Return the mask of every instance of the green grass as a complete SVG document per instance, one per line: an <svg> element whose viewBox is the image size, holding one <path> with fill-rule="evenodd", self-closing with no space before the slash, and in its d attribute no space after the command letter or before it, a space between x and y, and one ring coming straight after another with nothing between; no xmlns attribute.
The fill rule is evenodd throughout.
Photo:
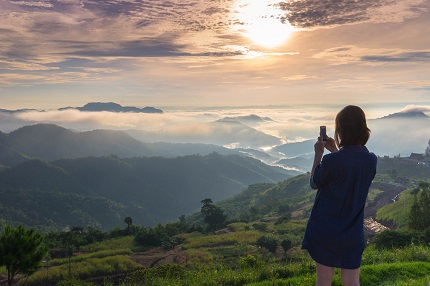
<svg viewBox="0 0 430 286"><path fill-rule="evenodd" d="M430 262L430 247L422 245L411 245L405 248L391 249L385 249L379 250L372 246L366 248L363 255L362 265L369 265L390 263L405 262Z"/></svg>
<svg viewBox="0 0 430 286"><path fill-rule="evenodd" d="M80 251L83 252L95 252L104 250L121 249L132 249L135 247L134 242L134 236L125 236L127 237L123 237L108 239L101 242L94 243L89 245L80 247Z"/></svg>
<svg viewBox="0 0 430 286"><path fill-rule="evenodd" d="M124 255L128 255L132 253L133 252L129 249L113 249L111 250L103 250L91 253L75 256L70 259L71 264L72 263L81 262L89 259L96 258L103 258L111 256ZM58 266L70 263L68 258L63 258L61 259L55 259L48 262L50 267L51 266Z"/></svg>
<svg viewBox="0 0 430 286"><path fill-rule="evenodd" d="M77 277L81 279L86 279L86 278L123 273L133 271L141 268L141 266L134 262L128 256L120 255L112 256L101 258L92 258L82 261L71 263L70 266L66 264L60 266L46 267L43 269L38 271L29 277L25 285L46 285L53 284L57 281L60 281L70 276Z"/></svg>
<svg viewBox="0 0 430 286"><path fill-rule="evenodd" d="M299 241L304 231L306 220L293 220L276 225L268 222L267 232L252 230L244 231L246 224L238 223L230 225L228 233L215 234L185 233L180 236L186 240L181 246L186 262L182 265L168 266L145 269L131 260L130 255L135 245L132 237L111 239L82 248L85 252L71 259L70 274L68 259L55 259L49 262L47 266L29 277L25 285L50 285L60 281L62 286L89 285L84 279L99 277L107 277L103 286L119 285L108 279L111 275L120 274L126 275L119 286L185 286L254 286L291 285L306 286L315 284L315 265L306 251L300 249ZM386 286L430 286L430 245L411 245L397 249L377 249L373 246L367 247L363 255L363 265L361 269L361 286L381 285ZM296 242L288 253L285 260L280 246L276 255L256 246L257 239L264 235L272 235L280 241L285 238L292 238ZM340 270L336 270L333 286L341 286ZM243 258L253 258L248 260Z"/></svg>
<svg viewBox="0 0 430 286"><path fill-rule="evenodd" d="M376 189L371 188L373 189L370 189L368 194L367 201L368 203L373 202L376 197L381 193L382 193L382 191L378 189L374 188Z"/></svg>
<svg viewBox="0 0 430 286"><path fill-rule="evenodd" d="M366 265L361 268L361 285L397 285L397 283L405 283L409 281L421 281L430 280L430 262L404 262L402 263L390 263L374 265Z"/></svg>
<svg viewBox="0 0 430 286"><path fill-rule="evenodd" d="M191 236L187 238L185 243L180 247L185 250L190 249L196 249L204 247L208 247L231 246L236 245L241 243L250 244L254 244L264 233L254 230L250 230L246 231L232 232L223 234L215 235L209 235L211 236L200 234L202 235Z"/></svg>
<svg viewBox="0 0 430 286"><path fill-rule="evenodd" d="M408 223L408 219L410 210L413 203L414 196L410 194L411 190L407 190L400 193L399 200L394 203L392 203L381 208L377 212L376 220L387 220L392 221L396 224L397 228L401 230L403 229L407 229Z"/></svg>

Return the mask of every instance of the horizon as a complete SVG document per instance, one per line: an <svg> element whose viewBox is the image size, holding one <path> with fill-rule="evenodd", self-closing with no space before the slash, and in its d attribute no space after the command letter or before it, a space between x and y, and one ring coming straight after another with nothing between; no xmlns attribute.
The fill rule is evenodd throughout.
<svg viewBox="0 0 430 286"><path fill-rule="evenodd" d="M0 111L0 130L6 133L11 132L23 126L41 123L51 123L79 132L101 129L124 131L136 139L145 142L195 143L212 144L230 148L250 148L269 153L273 147L288 143L302 142L318 138L319 125L326 125L329 136L333 136L334 124L334 118L343 106L337 104L321 106L313 104L308 105L252 107L211 107L207 108L195 107L188 109L178 107L162 108L163 114L144 113L110 112L106 111L90 112L85 112L77 110L58 110L28 111L8 114ZM381 156L386 155L393 156L397 155L408 156L412 153L423 153L430 138L430 129L429 118L399 118L389 119L389 125L383 118L391 114L414 111L419 111L430 116L430 106L405 105L396 103L389 105L383 104L376 106L371 104L363 106L372 133L368 145L370 150ZM234 119L244 125L218 124L213 124L226 118ZM245 118L255 114L263 120L250 121ZM243 135L237 137L238 132Z"/></svg>

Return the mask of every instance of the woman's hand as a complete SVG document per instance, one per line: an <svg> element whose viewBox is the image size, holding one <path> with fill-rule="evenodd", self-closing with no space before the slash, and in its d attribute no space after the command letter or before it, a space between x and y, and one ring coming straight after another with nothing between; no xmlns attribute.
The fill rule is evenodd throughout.
<svg viewBox="0 0 430 286"><path fill-rule="evenodd" d="M323 154L324 152L324 148L326 144L326 142L322 141L322 138L320 137L318 137L318 141L314 144L314 148L315 154Z"/></svg>
<svg viewBox="0 0 430 286"><path fill-rule="evenodd" d="M331 153L339 151L338 150L336 146L335 141L333 138L332 138L327 136L325 146L325 148L331 152Z"/></svg>

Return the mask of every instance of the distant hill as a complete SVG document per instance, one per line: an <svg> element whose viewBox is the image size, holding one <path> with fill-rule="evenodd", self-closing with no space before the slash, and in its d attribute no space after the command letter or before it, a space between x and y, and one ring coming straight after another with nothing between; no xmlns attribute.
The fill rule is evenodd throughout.
<svg viewBox="0 0 430 286"><path fill-rule="evenodd" d="M232 148L253 148L257 149L263 146L272 146L281 144L281 140L279 138L267 134L240 122L236 121L215 121L213 122L202 122L185 129L179 134L176 129L167 129L160 131L153 132L137 130L128 130L127 133L140 140L147 142L154 142L161 141L179 143L193 143L214 144L222 146L228 146Z"/></svg>
<svg viewBox="0 0 430 286"><path fill-rule="evenodd" d="M288 157L297 157L302 155L306 155L313 154L314 150L314 145L316 140L312 139L313 140L307 140L300 142L287 143L282 145L277 146L274 148L270 150L271 153L276 152Z"/></svg>
<svg viewBox="0 0 430 286"><path fill-rule="evenodd" d="M98 112L103 111L116 112L123 113L121 112L142 113L165 113L160 109L152 107L147 107L141 108L130 106L122 106L119 104L112 102L90 102L81 107L70 107L58 108L59 111L72 109L77 110L84 112ZM28 109L9 110L5 109L0 109L0 112L7 113L18 113L22 112L35 111L44 112L44 110Z"/></svg>
<svg viewBox="0 0 430 286"><path fill-rule="evenodd" d="M255 207L260 215L265 215L276 214L281 207L296 211L295 218L298 219L306 218L310 210L316 191L311 189L309 185L309 174L303 174L275 184L271 184L263 183L251 185L241 193L233 197L227 199L219 203L218 206L222 207L230 217L246 217L252 214L249 213L251 207Z"/></svg>
<svg viewBox="0 0 430 286"><path fill-rule="evenodd" d="M152 107L136 108L138 107L126 106L124 107L116 103L112 102L90 102L92 103L88 103L82 107L68 107L57 109L59 110L63 110L74 109L85 112L98 112L102 111L117 112L122 112L145 113L163 113L163 111L159 109Z"/></svg>
<svg viewBox="0 0 430 286"><path fill-rule="evenodd" d="M7 113L16 113L23 112L34 111L38 111L34 109L24 109L12 110L0 109L0 112Z"/></svg>
<svg viewBox="0 0 430 286"><path fill-rule="evenodd" d="M386 116L379 118L380 119L400 118L430 118L430 116L427 116L424 112L420 111L410 111L406 112L401 112L390 114Z"/></svg>
<svg viewBox="0 0 430 286"><path fill-rule="evenodd" d="M81 226L96 225L104 229L108 229L122 224L120 216L130 215L137 224L148 225L176 220L180 215L195 212L201 205L200 200L208 198L218 201L239 193L244 188L251 184L259 182L277 182L289 177L282 168L270 167L252 158L233 155L225 156L215 153L205 156L196 155L173 158L163 158L159 157L122 159L115 157L90 157L78 159L64 159L48 163L38 160L32 160L0 172L0 197L11 196L14 200L2 200L0 204L0 214L10 222L21 223L32 226L41 225L52 228L61 228L72 225L79 221ZM91 205L101 202L106 207L93 206L102 213L92 212ZM50 203L58 215L53 215L47 209ZM64 212L73 212L74 216L69 213L61 214L58 205L64 205Z"/></svg>
<svg viewBox="0 0 430 286"><path fill-rule="evenodd" d="M38 159L48 161L60 159L69 159L93 156L104 156L115 155L122 158L135 157L133 156L144 157L156 156L171 157L196 154L207 155L214 151L224 154L237 154L238 152L214 145L198 144L194 144L150 143L144 143L121 131L103 130L97 130L85 132L75 132L53 124L37 124L23 127L9 133L0 133L0 164L7 166L12 166L31 159Z"/></svg>
<svg viewBox="0 0 430 286"><path fill-rule="evenodd" d="M429 138L430 130L430 117L420 111L412 111L410 112L401 112L388 115L380 118L368 120L368 124L372 132L369 141L367 145L370 150L381 156L386 155L392 156L401 154L403 157L412 153L424 153Z"/></svg>
<svg viewBox="0 0 430 286"><path fill-rule="evenodd" d="M218 120L219 121L236 121L247 124L251 123L252 124L264 122L269 121L273 121L271 118L267 117L261 117L257 115L253 114L249 115L243 116L230 117L226 117L222 119Z"/></svg>

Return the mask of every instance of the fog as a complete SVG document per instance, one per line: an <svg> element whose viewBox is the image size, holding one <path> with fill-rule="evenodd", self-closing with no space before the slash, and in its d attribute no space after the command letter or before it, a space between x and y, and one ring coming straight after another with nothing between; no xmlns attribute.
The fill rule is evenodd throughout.
<svg viewBox="0 0 430 286"><path fill-rule="evenodd" d="M319 125L327 125L328 135L333 136L334 120L338 107L325 107L305 106L307 107L254 108L180 109L164 109L164 114L99 112L81 112L77 110L63 110L33 111L9 113L0 112L0 131L8 133L22 126L40 123L52 123L72 130L81 131L100 129L124 130L141 141L152 142L182 142L215 144L230 147L251 148L264 151L268 150L272 147L286 143L299 142L318 137ZM372 133L367 147L379 155L398 155L407 156L412 152L423 153L430 138L430 117L410 118L380 118L396 112L415 112L419 111L430 114L430 106L410 106L384 113L370 110L368 118L368 123Z"/></svg>

